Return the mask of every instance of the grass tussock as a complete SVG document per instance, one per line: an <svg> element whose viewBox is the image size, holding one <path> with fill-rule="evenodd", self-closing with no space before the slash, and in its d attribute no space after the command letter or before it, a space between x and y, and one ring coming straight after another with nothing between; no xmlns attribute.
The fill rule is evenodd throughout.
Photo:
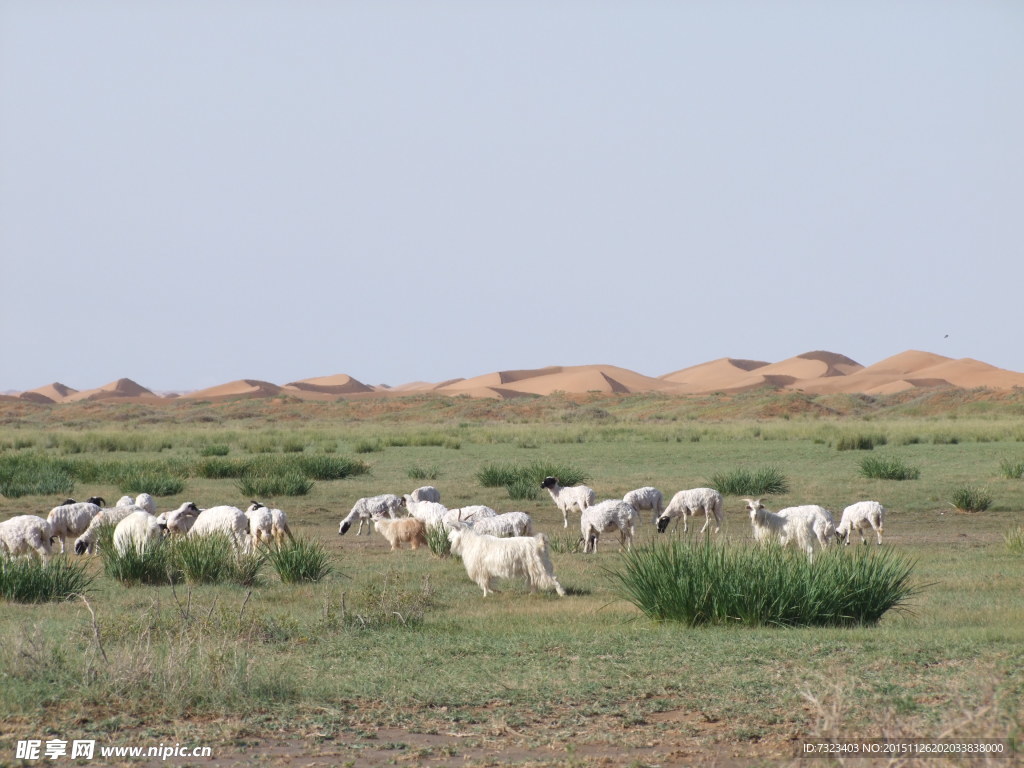
<svg viewBox="0 0 1024 768"><path fill-rule="evenodd" d="M75 478L72 472L65 466L40 453L17 453L0 455L0 495L9 498L18 498L28 495L71 495L75 486Z"/></svg>
<svg viewBox="0 0 1024 768"><path fill-rule="evenodd" d="M904 606L917 591L911 582L912 563L906 556L892 549L872 550L834 547L819 553L812 562L802 553L776 546L736 547L708 540L699 542L674 539L624 552L621 566L610 573L621 595L653 620L685 623L690 626L740 624L748 626L859 626L876 624L888 610Z"/></svg>
<svg viewBox="0 0 1024 768"><path fill-rule="evenodd" d="M858 450L872 450L878 445L886 445L887 439L884 435L880 435L858 434L860 435L850 435L844 436L838 439L835 446L837 451Z"/></svg>
<svg viewBox="0 0 1024 768"><path fill-rule="evenodd" d="M860 463L860 476L870 479L898 480L899 481L920 479L920 469L906 464L900 459L895 457L880 457L873 456L863 458Z"/></svg>
<svg viewBox="0 0 1024 768"><path fill-rule="evenodd" d="M304 496L311 491L315 483L299 471L288 471L277 473L273 473L256 470L251 470L238 479L235 484L242 495L254 498L270 498L284 496Z"/></svg>
<svg viewBox="0 0 1024 768"><path fill-rule="evenodd" d="M715 474L706 482L709 486L714 488L724 495L759 497L771 495L785 494L789 491L790 485L785 475L777 467L767 466L752 470L740 469Z"/></svg>
<svg viewBox="0 0 1024 768"><path fill-rule="evenodd" d="M39 558L9 558L0 556L0 600L19 603L38 603L64 601L86 592L95 578L86 573L86 564L72 561L65 557L56 557L44 564Z"/></svg>
<svg viewBox="0 0 1024 768"><path fill-rule="evenodd" d="M985 511L993 504L992 496L984 489L971 486L961 486L953 490L951 503L957 511L965 513L973 513Z"/></svg>
<svg viewBox="0 0 1024 768"><path fill-rule="evenodd" d="M439 524L426 526L425 534L428 547L435 557L444 559L451 556L451 544L448 538L448 530L444 525Z"/></svg>
<svg viewBox="0 0 1024 768"><path fill-rule="evenodd" d="M1007 550L1011 553L1020 555L1024 554L1024 526L1019 525L1006 532L1004 539Z"/></svg>
<svg viewBox="0 0 1024 768"><path fill-rule="evenodd" d="M316 583L327 577L333 570L330 564L330 558L322 543L299 538L279 544L270 544L263 548L266 559L284 583Z"/></svg>
<svg viewBox="0 0 1024 768"><path fill-rule="evenodd" d="M484 487L505 487L511 499L522 500L534 500L541 496L541 483L545 478L550 476L558 478L560 484L565 487L577 485L588 480L589 476L579 468L569 465L538 461L523 463L487 463L476 474L477 481Z"/></svg>
<svg viewBox="0 0 1024 768"><path fill-rule="evenodd" d="M1000 471L1002 476L1007 479L1019 479L1024 478L1024 462L1018 461L1014 461L1003 458L1000 463Z"/></svg>
<svg viewBox="0 0 1024 768"><path fill-rule="evenodd" d="M247 553L239 552L227 534L211 534L207 536L166 538L151 542L141 549L130 547L119 553L112 545L112 526L104 526L109 530L100 535L98 546L106 575L127 586L144 585L163 585L185 582L189 584L236 584L247 586L257 583L266 556L259 552Z"/></svg>

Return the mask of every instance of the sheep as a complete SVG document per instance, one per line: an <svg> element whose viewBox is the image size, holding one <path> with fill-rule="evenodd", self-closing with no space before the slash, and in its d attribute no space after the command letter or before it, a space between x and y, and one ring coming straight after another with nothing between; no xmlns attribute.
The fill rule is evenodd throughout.
<svg viewBox="0 0 1024 768"><path fill-rule="evenodd" d="M865 536L865 530L871 528L877 536L877 543L881 546L884 529L885 506L876 501L860 501L846 507L843 511L839 525L835 528L835 536L846 545L850 544L851 533L855 528L859 533L863 544L867 544L868 540Z"/></svg>
<svg viewBox="0 0 1024 768"><path fill-rule="evenodd" d="M249 533L249 521L244 512L234 506L222 505L202 510L189 531L187 535L191 537L203 536L213 533L223 533L228 535L239 550L247 553L252 551L252 538Z"/></svg>
<svg viewBox="0 0 1024 768"><path fill-rule="evenodd" d="M249 533L257 544L263 542L269 543L272 539L272 532L273 522L271 513L269 508L262 505L253 504L245 510L245 514L248 520L248 529Z"/></svg>
<svg viewBox="0 0 1024 768"><path fill-rule="evenodd" d="M413 549L418 549L420 545L427 546L426 531L426 524L421 520L409 517L405 518L389 518L382 515L377 515L373 519L377 531L389 542L391 551L401 549L401 544L406 543Z"/></svg>
<svg viewBox="0 0 1024 768"><path fill-rule="evenodd" d="M533 536L532 520L527 513L520 511L514 511L490 517L478 518L474 521L464 521L476 534L486 534L498 537L512 537Z"/></svg>
<svg viewBox="0 0 1024 768"><path fill-rule="evenodd" d="M91 497L87 502L78 502L68 499L60 505L51 509L47 516L52 531L51 536L59 540L61 544L61 554L68 550L67 539L75 539L84 533L88 528L92 520L100 511L105 502L101 497Z"/></svg>
<svg viewBox="0 0 1024 768"><path fill-rule="evenodd" d="M441 496L439 490L433 486L424 486L414 490L409 494L405 494L403 497L406 503L413 501L420 501L441 502Z"/></svg>
<svg viewBox="0 0 1024 768"><path fill-rule="evenodd" d="M443 524L449 529L462 522L475 522L479 520L497 517L497 512L493 509L484 505L471 505L465 507L448 510L443 515L442 520Z"/></svg>
<svg viewBox="0 0 1024 768"><path fill-rule="evenodd" d="M496 578L524 577L529 585L531 593L536 592L538 588L547 589L554 588L559 596L564 596L565 592L555 576L549 554L547 537L543 534L505 538L479 534L467 527L456 527L448 533L452 553L461 556L468 575L483 590L484 598L494 591L490 584Z"/></svg>
<svg viewBox="0 0 1024 768"><path fill-rule="evenodd" d="M358 499L347 516L341 520L339 527L339 535L344 535L350 527L353 521L358 519L359 523L356 536L361 535L364 522L367 526L368 535L370 531L374 514L389 517L396 517L396 510L405 504L405 500L393 494L382 494L374 497L366 497Z"/></svg>
<svg viewBox="0 0 1024 768"><path fill-rule="evenodd" d="M541 488L547 489L556 505L563 515L564 528L568 528L568 514L573 508L577 508L581 514L587 508L595 503L596 497L594 490L584 485L565 487L561 486L557 477L547 476L541 484Z"/></svg>
<svg viewBox="0 0 1024 768"><path fill-rule="evenodd" d="M121 555L127 554L129 550L133 550L135 554L144 555L146 551L154 543L162 539L167 528L166 524L160 524L155 516L146 510L137 510L129 514L116 524L113 535L113 546L116 552Z"/></svg>
<svg viewBox="0 0 1024 768"><path fill-rule="evenodd" d="M270 533L272 539L279 544L283 543L284 538L294 541L294 537L291 532L287 521L287 517L282 509L274 508L268 508L260 502L253 500L250 507L246 511L247 515L252 511L259 508L268 509L271 518Z"/></svg>
<svg viewBox="0 0 1024 768"><path fill-rule="evenodd" d="M826 547L832 543L836 527L834 519L830 511L818 505L802 505L779 510L776 514L785 517L795 517L800 516L810 518L815 537L822 547Z"/></svg>
<svg viewBox="0 0 1024 768"><path fill-rule="evenodd" d="M710 488L696 488L678 491L670 501L665 510L656 521L659 533L663 534L672 518L682 518L684 534L688 529L687 518L694 515L699 511L703 511L705 515L705 523L700 532L704 533L714 516L715 523L714 533L719 532L724 521L724 508L723 497L717 490Z"/></svg>
<svg viewBox="0 0 1024 768"><path fill-rule="evenodd" d="M30 555L35 552L43 562L47 562L52 554L52 530L49 521L37 515L19 515L0 523L0 553L13 558L22 555Z"/></svg>
<svg viewBox="0 0 1024 768"><path fill-rule="evenodd" d="M167 527L167 533L170 535L184 535L188 533L194 525L201 511L193 502L185 502L176 509L162 514L157 517L158 522L164 522Z"/></svg>
<svg viewBox="0 0 1024 768"><path fill-rule="evenodd" d="M77 555L90 554L94 552L100 529L105 524L115 525L130 514L139 510L133 506L117 506L113 508L104 508L93 518L85 532L75 540L75 551Z"/></svg>
<svg viewBox="0 0 1024 768"><path fill-rule="evenodd" d="M646 486L630 491L624 495L623 500L633 506L638 513L642 510L652 510L655 524L663 511L663 495L661 491L654 487L650 486Z"/></svg>
<svg viewBox="0 0 1024 768"><path fill-rule="evenodd" d="M581 530L584 552L597 552L597 545L600 534L618 530L620 535L621 548L631 549L632 539L639 521L639 515L633 506L620 499L609 499L584 509L581 515Z"/></svg>
<svg viewBox="0 0 1024 768"><path fill-rule="evenodd" d="M131 507L135 506L135 500L132 496L128 495L124 495L116 502L115 507Z"/></svg>
<svg viewBox="0 0 1024 768"><path fill-rule="evenodd" d="M439 502L419 501L421 502L410 502L406 506L410 516L423 522L428 526L443 525L447 525L447 520L453 512Z"/></svg>
<svg viewBox="0 0 1024 768"><path fill-rule="evenodd" d="M156 515L157 506L154 498L149 493L141 493L134 499L134 506L144 509L154 515Z"/></svg>
<svg viewBox="0 0 1024 768"><path fill-rule="evenodd" d="M775 535L783 547L791 543L807 553L809 559L813 559L814 550L818 540L814 527L814 516L798 514L788 517L772 512L763 506L760 499L744 499L750 516L755 540L765 544Z"/></svg>

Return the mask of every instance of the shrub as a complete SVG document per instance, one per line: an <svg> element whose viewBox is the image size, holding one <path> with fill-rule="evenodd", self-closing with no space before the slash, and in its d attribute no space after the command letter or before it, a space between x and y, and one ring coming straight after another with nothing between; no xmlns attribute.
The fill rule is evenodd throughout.
<svg viewBox="0 0 1024 768"><path fill-rule="evenodd" d="M959 512L979 512L987 510L992 504L992 497L984 490L979 488L968 486L962 486L954 489L952 496L952 504Z"/></svg>
<svg viewBox="0 0 1024 768"><path fill-rule="evenodd" d="M751 626L855 626L876 624L889 609L902 607L918 590L909 583L913 565L905 555L893 549L833 548L820 552L811 563L804 553L775 546L732 547L710 540L698 542L675 539L635 548L623 554L620 568L610 573L622 596L654 621L678 621L691 626L740 623Z"/></svg>
<svg viewBox="0 0 1024 768"><path fill-rule="evenodd" d="M193 472L196 476L207 479L240 478L252 465L251 460L237 459L227 459L219 457L208 457L195 463L193 467Z"/></svg>
<svg viewBox="0 0 1024 768"><path fill-rule="evenodd" d="M85 592L91 585L93 577L86 574L87 563L77 563L65 557L55 557L45 564L37 558L20 558L10 559L0 556L0 599L8 602L27 603L37 603L63 601Z"/></svg>
<svg viewBox="0 0 1024 768"><path fill-rule="evenodd" d="M1000 469L1003 476L1008 479L1021 479L1024 475L1024 462L1014 462L1004 458L1000 463Z"/></svg>
<svg viewBox="0 0 1024 768"><path fill-rule="evenodd" d="M918 479L921 471L915 467L908 466L900 459L893 457L877 457L873 456L862 459L860 463L860 476L871 479L904 480Z"/></svg>
<svg viewBox="0 0 1024 768"><path fill-rule="evenodd" d="M787 493L789 489L788 479L777 468L769 466L752 470L740 469L725 473L719 473L712 476L707 484L725 495L760 497L770 495Z"/></svg>
<svg viewBox="0 0 1024 768"><path fill-rule="evenodd" d="M264 547L265 556L284 583L298 583L319 582L331 573L332 569L329 562L329 556L321 543L308 541L300 537L280 545L272 544Z"/></svg>
<svg viewBox="0 0 1024 768"><path fill-rule="evenodd" d="M508 497L513 500L534 500L540 497L540 491L539 484L534 482L529 478L518 478L507 485Z"/></svg>

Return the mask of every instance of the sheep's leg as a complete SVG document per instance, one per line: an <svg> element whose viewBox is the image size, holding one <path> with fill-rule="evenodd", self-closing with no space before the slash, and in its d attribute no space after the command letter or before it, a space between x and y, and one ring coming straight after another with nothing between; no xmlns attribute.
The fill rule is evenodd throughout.
<svg viewBox="0 0 1024 768"><path fill-rule="evenodd" d="M688 511L684 509L681 515L683 525L683 529L684 535L688 530L688 522L687 524ZM678 528L678 521L677 526Z"/></svg>
<svg viewBox="0 0 1024 768"><path fill-rule="evenodd" d="M700 532L702 535L710 524L711 520L711 515L709 511L705 508L705 518L706 518L704 526L701 528Z"/></svg>
<svg viewBox="0 0 1024 768"><path fill-rule="evenodd" d="M562 509L563 514L563 518L564 528L568 529L568 511L567 507Z"/></svg>

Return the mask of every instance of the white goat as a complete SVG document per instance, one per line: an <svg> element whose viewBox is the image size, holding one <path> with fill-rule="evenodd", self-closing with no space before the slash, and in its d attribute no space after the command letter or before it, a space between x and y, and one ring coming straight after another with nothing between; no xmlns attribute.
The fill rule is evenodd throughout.
<svg viewBox="0 0 1024 768"><path fill-rule="evenodd" d="M463 520L476 534L484 534L501 537L533 536L532 520L527 513L520 511L514 511L490 517L481 517L471 521Z"/></svg>
<svg viewBox="0 0 1024 768"><path fill-rule="evenodd" d="M411 502L406 505L407 510L410 516L423 522L428 526L433 526L442 524L446 524L446 518L452 513L444 505L438 502L421 501L417 502Z"/></svg>
<svg viewBox="0 0 1024 768"><path fill-rule="evenodd" d="M214 533L223 533L229 536L238 550L247 553L252 551L252 538L249 533L249 521L244 512L234 506L222 505L202 510L189 531L187 535L193 537L202 536Z"/></svg>
<svg viewBox="0 0 1024 768"><path fill-rule="evenodd" d="M533 593L540 589L554 589L560 597L566 594L555 576L549 555L547 537L542 533L536 536L504 538L478 534L467 527L459 527L451 530L448 535L452 553L461 557L469 578L482 588L484 597L494 591L491 585L494 579L523 577Z"/></svg>
<svg viewBox="0 0 1024 768"><path fill-rule="evenodd" d="M377 531L389 542L391 551L401 549L401 544L406 543L412 549L418 549L420 545L427 546L426 531L426 526L423 521L412 517L400 518L390 518L379 515L374 518L374 523Z"/></svg>
<svg viewBox="0 0 1024 768"><path fill-rule="evenodd" d="M835 528L835 536L849 546L852 531L856 529L860 535L863 544L869 543L864 533L868 529L872 529L876 533L878 546L882 544L882 534L884 530L885 507L877 501L860 501L846 507L843 511L839 525Z"/></svg>
<svg viewBox="0 0 1024 768"><path fill-rule="evenodd" d="M44 563L52 556L52 530L49 522L41 517L34 515L19 515L0 523L0 553L13 558L23 555L31 555L34 551Z"/></svg>
<svg viewBox="0 0 1024 768"><path fill-rule="evenodd" d="M579 510L581 514L587 508L595 503L596 497L594 490L588 486L582 485L567 487L561 486L557 477L547 476L542 483L540 487L547 489L556 505L563 515L564 527L568 529L568 515L574 508Z"/></svg>
<svg viewBox="0 0 1024 768"><path fill-rule="evenodd" d="M131 513L117 523L113 533L113 547L118 554L124 555L130 550L139 555L143 555L154 543L162 539L166 530L166 524L160 524L155 516L145 510L139 510Z"/></svg>
<svg viewBox="0 0 1024 768"><path fill-rule="evenodd" d="M75 542L75 551L79 556L86 553L93 554L101 528L104 524L115 525L126 517L139 509L133 506L119 506L112 508L104 508L92 519L87 529Z"/></svg>
<svg viewBox="0 0 1024 768"><path fill-rule="evenodd" d="M654 522L656 523L663 510L663 495L661 491L654 487L650 486L646 486L630 491L624 495L623 500L633 506L638 513L643 510L652 510Z"/></svg>
<svg viewBox="0 0 1024 768"><path fill-rule="evenodd" d="M763 506L760 499L744 499L750 516L755 540L761 543L767 543L772 537L776 537L782 546L793 544L807 553L809 558L813 558L814 550L818 542L817 536L814 530L814 518L806 515L798 515L787 517L772 512Z"/></svg>
<svg viewBox="0 0 1024 768"><path fill-rule="evenodd" d="M497 517L497 513L494 509L484 505L470 505L468 506L455 509L451 509L444 513L442 520L443 524L449 529L457 526L458 524L467 522L474 523L480 520Z"/></svg>
<svg viewBox="0 0 1024 768"><path fill-rule="evenodd" d="M584 509L581 515L581 530L584 552L597 552L598 539L602 533L619 532L621 544L620 548L631 549L632 540L635 533L635 528L639 523L639 515L633 506L620 499L609 499Z"/></svg>
<svg viewBox="0 0 1024 768"><path fill-rule="evenodd" d="M810 519L816 539L822 547L827 547L833 542L836 527L834 519L830 511L823 507L816 505L803 505L781 509L776 514L785 517L805 517Z"/></svg>
<svg viewBox="0 0 1024 768"><path fill-rule="evenodd" d="M75 539L84 533L88 528L92 520L100 511L105 502L101 497L91 497L87 502L75 502L70 499L51 509L47 516L47 520L51 527L51 536L60 541L62 553L68 550L67 539Z"/></svg>
<svg viewBox="0 0 1024 768"><path fill-rule="evenodd" d="M366 497L358 499L347 516L341 520L339 527L339 535L344 535L350 527L353 521L358 519L357 536L361 534L364 522L367 526L367 532L369 536L374 516L393 518L397 516L397 510L405 504L405 500L393 494L383 494L373 497Z"/></svg>
<svg viewBox="0 0 1024 768"><path fill-rule="evenodd" d="M705 514L705 523L700 532L704 533L713 517L715 521L715 533L719 532L724 521L724 508L723 497L717 490L710 488L695 488L677 492L656 522L659 532L663 534L672 518L682 518L684 534L688 529L687 518L695 515L699 510Z"/></svg>
<svg viewBox="0 0 1024 768"><path fill-rule="evenodd" d="M407 504L411 501L420 501L441 502L441 495L438 489L433 486L423 486L414 490L409 494L403 496Z"/></svg>

